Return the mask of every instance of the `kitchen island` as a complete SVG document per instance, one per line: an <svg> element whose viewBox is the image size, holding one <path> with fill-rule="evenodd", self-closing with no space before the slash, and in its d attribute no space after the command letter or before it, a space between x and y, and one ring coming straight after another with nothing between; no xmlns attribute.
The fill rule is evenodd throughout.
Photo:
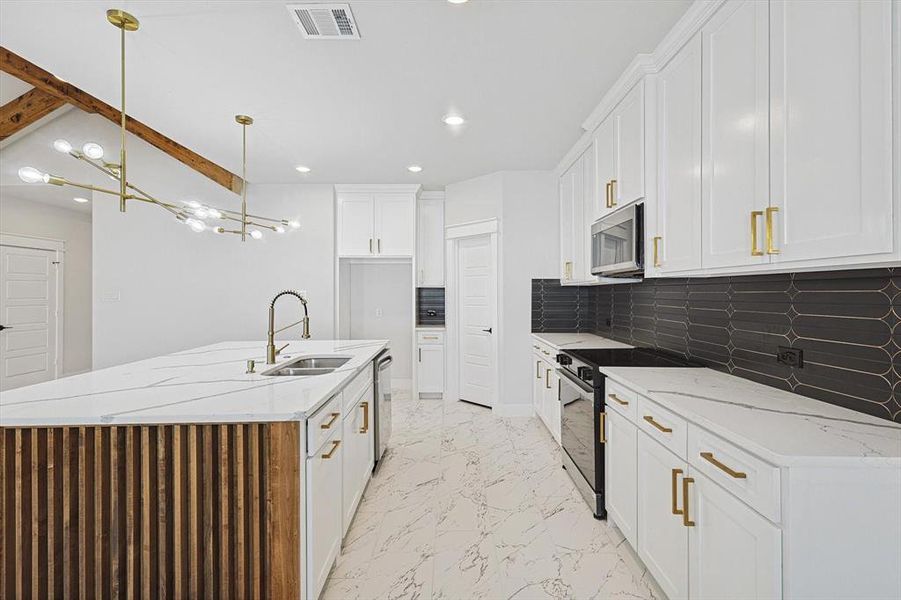
<svg viewBox="0 0 901 600"><path fill-rule="evenodd" d="M387 345L388 341L292 341L274 365L265 365L265 342L224 342L0 393L0 597L134 594L143 597L197 597L210 595L290 598L318 596L371 473L374 456L370 419L373 397L372 361ZM316 355L348 360L333 371L311 376L274 376L265 374L303 357ZM249 359L256 362L256 373L246 373Z"/></svg>

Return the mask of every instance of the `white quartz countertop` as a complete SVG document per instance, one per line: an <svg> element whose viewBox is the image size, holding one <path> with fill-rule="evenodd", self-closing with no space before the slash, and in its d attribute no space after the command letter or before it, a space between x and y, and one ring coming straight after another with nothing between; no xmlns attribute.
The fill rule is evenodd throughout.
<svg viewBox="0 0 901 600"><path fill-rule="evenodd" d="M568 349L594 349L617 348L631 348L632 346L605 338L597 335L586 333L532 333L533 338L545 343L557 350Z"/></svg>
<svg viewBox="0 0 901 600"><path fill-rule="evenodd" d="M266 376L259 374L274 367L265 363L265 342L225 342L99 370L7 391L0 392L0 426L82 425L111 424L265 422L302 419L317 409L389 344L387 340L300 341L280 340L276 345L290 344L278 359L279 365L304 355L329 354L349 356L350 360L333 373L310 377ZM248 359L256 360L256 374L245 374Z"/></svg>
<svg viewBox="0 0 901 600"><path fill-rule="evenodd" d="M901 468L901 425L885 420L706 368L672 368L604 367L600 370L614 380L632 389L736 445L778 466L847 466L856 462L872 466L880 463L892 468Z"/></svg>

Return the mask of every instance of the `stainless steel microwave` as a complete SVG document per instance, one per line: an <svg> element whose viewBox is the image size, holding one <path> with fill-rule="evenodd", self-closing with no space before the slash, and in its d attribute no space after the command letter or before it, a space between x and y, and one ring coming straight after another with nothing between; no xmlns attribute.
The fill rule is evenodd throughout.
<svg viewBox="0 0 901 600"><path fill-rule="evenodd" d="M644 275L644 225L643 204L635 204L596 221L591 228L591 274L606 277L632 277Z"/></svg>

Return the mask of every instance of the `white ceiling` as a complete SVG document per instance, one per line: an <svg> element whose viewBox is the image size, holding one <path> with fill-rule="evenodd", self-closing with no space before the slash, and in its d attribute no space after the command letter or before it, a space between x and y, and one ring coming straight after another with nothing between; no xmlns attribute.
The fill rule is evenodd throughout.
<svg viewBox="0 0 901 600"><path fill-rule="evenodd" d="M581 133L580 125L637 52L649 52L687 8L691 0L574 0L517 2L476 0L458 6L441 0L350 2L363 39L356 41L305 41L285 7L288 2L144 1L122 0L117 6L138 16L142 28L128 37L128 113L192 149L234 171L240 173L240 130L232 118L237 112L253 115L257 122L249 131L249 182L418 182L432 188L501 169L552 169ZM119 105L118 31L104 20L110 1L0 1L0 44L113 105ZM442 115L458 111L468 122L455 132L441 122ZM292 168L301 163L314 170L303 176ZM422 164L422 173L410 174L406 165Z"/></svg>
<svg viewBox="0 0 901 600"><path fill-rule="evenodd" d="M32 86L14 77L9 75L4 72L0 72L0 105L4 105L14 99L20 96L32 88ZM1 36L0 40L4 40Z"/></svg>

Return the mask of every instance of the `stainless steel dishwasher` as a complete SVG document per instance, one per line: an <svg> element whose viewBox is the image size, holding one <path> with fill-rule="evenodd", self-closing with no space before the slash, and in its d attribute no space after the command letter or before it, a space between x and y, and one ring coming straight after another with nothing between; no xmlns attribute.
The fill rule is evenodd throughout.
<svg viewBox="0 0 901 600"><path fill-rule="evenodd" d="M391 433L391 414L392 406L390 365L394 362L389 349L385 349L374 358L374 422L375 426L374 437L375 462L373 471L377 470L387 446Z"/></svg>

